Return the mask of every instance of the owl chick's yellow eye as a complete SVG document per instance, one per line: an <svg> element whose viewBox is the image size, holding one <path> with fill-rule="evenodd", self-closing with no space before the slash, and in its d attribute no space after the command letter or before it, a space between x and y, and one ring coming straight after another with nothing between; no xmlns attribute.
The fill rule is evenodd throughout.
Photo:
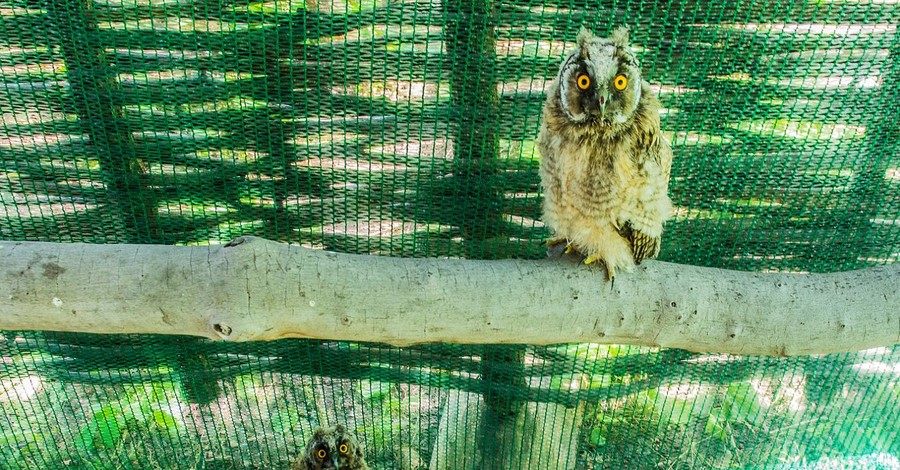
<svg viewBox="0 0 900 470"><path fill-rule="evenodd" d="M591 81L589 76L585 74L582 74L577 77L576 82L577 85L579 89L584 90L588 89L590 85Z"/></svg>
<svg viewBox="0 0 900 470"><path fill-rule="evenodd" d="M346 454L347 453L349 449L347 444L341 444L339 448L339 450L342 454Z"/></svg>
<svg viewBox="0 0 900 470"><path fill-rule="evenodd" d="M324 449L320 449L316 452L316 456L320 459L324 459L326 457L327 453Z"/></svg>
<svg viewBox="0 0 900 470"><path fill-rule="evenodd" d="M614 80L613 84L615 88L616 89L620 91L625 89L627 86L627 79L628 78L623 75L617 75Z"/></svg>

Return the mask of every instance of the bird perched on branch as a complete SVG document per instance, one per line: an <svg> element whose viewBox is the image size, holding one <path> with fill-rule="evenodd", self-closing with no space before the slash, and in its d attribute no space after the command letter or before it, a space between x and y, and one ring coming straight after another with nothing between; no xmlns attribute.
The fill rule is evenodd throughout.
<svg viewBox="0 0 900 470"><path fill-rule="evenodd" d="M363 450L355 436L347 430L344 426L340 424L332 427L315 429L312 438L308 441L305 451L292 465L291 470L321 470L325 469L346 470L370 470L365 460Z"/></svg>
<svg viewBox="0 0 900 470"><path fill-rule="evenodd" d="M577 37L577 48L564 59L557 76L549 86L542 113L542 123L537 143L541 156L540 174L544 197L543 214L545 222L555 235L547 245L567 243L566 252L576 250L586 256L584 263L603 262L609 279L613 280L617 270L630 268L644 259L655 257L659 253L663 224L670 216L673 207L667 193L672 159L672 149L660 129L659 102L648 83L642 80L640 67L628 44L628 34L625 28L615 29L609 38L597 37L583 27Z"/></svg>

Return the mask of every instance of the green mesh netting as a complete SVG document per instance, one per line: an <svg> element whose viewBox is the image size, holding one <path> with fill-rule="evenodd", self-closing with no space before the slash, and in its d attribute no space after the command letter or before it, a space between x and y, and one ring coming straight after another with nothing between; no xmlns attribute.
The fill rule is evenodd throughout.
<svg viewBox="0 0 900 470"><path fill-rule="evenodd" d="M627 24L643 70L663 102L662 125L676 153L670 191L677 213L666 225L661 260L733 269L809 272L841 271L897 261L900 249L900 6L895 0L723 1L361 1L0 0L0 240L109 243L207 244L248 234L330 250L407 257L538 258L544 255L535 145L544 90L582 24L601 34ZM369 344L290 340L247 344L222 344L182 337L118 336L0 331L0 468L286 468L317 425L343 423L357 432L373 469L669 469L706 468L900 469L900 347L793 359L694 354L676 350L580 344L551 347L436 345L402 349ZM523 450L509 441L541 447L543 458L517 459ZM452 439L472 441L449 453ZM562 455L573 462L553 468Z"/></svg>

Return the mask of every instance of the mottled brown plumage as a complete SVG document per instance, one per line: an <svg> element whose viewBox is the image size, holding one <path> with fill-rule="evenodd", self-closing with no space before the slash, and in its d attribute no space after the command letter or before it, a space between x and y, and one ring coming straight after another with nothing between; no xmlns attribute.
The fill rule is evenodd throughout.
<svg viewBox="0 0 900 470"><path fill-rule="evenodd" d="M672 156L671 148L660 130L659 102L648 83L642 80L640 68L628 44L627 30L621 28L614 31L610 38L599 38L583 28L577 37L578 48L563 60L558 77L549 85L542 115L542 124L537 143L541 156L540 176L544 195L544 221L555 235L550 244L566 242L568 247L586 255L585 263L604 262L610 280L619 269L630 269L634 264L658 255L664 221L670 217L672 207L667 193Z"/></svg>
<svg viewBox="0 0 900 470"><path fill-rule="evenodd" d="M316 429L308 442L305 450L292 465L291 470L321 470L325 469L346 470L368 470L369 468L365 461L363 450L355 436L342 425L332 427Z"/></svg>

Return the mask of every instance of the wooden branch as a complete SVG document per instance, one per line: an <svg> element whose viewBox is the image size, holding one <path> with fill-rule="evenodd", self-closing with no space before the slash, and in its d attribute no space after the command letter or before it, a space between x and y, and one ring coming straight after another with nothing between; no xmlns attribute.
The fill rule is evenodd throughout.
<svg viewBox="0 0 900 470"><path fill-rule="evenodd" d="M844 352L900 343L900 264L833 274L794 274L739 272L650 261L617 277L614 286L604 281L604 271L561 261L410 259L341 254L303 248L244 236L225 246L193 247L0 242L0 330L53 330L104 333L148 333L193 335L232 341L270 340L291 337L380 342L401 345L432 342L550 344L568 342L620 343L680 348L699 352L780 355Z"/></svg>

